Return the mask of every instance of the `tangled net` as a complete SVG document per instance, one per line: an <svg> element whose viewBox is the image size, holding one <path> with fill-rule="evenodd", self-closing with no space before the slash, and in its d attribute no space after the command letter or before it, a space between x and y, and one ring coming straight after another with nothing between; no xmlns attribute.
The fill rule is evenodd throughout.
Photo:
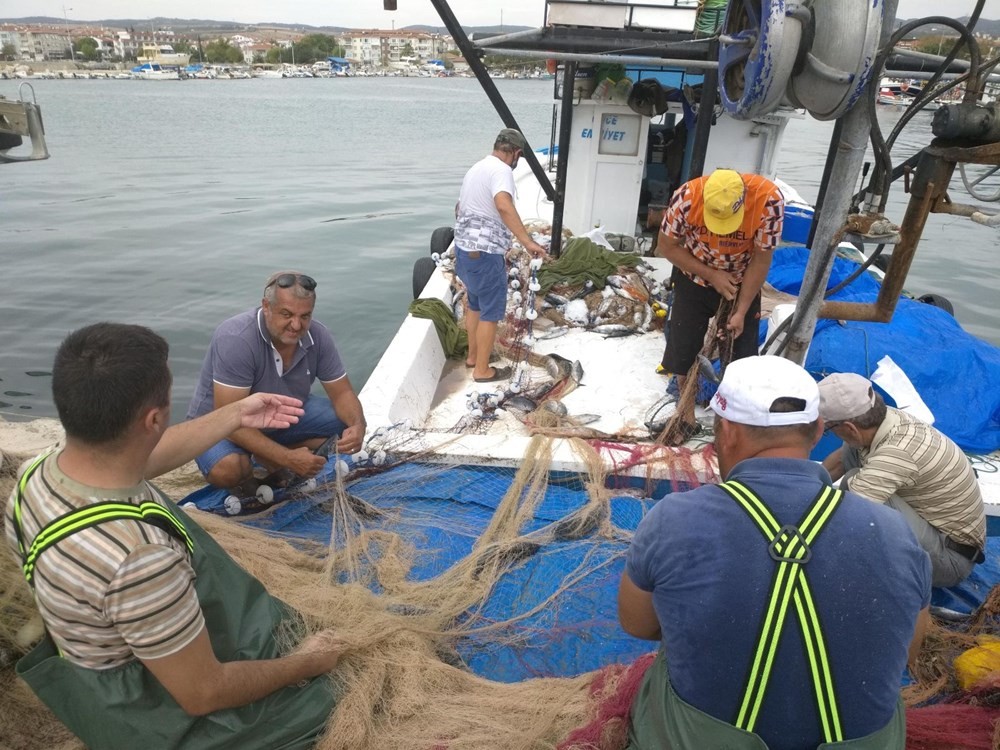
<svg viewBox="0 0 1000 750"><path fill-rule="evenodd" d="M415 551L401 535L368 527L372 515L392 512L368 506L337 481L332 497L324 506L334 530L330 548L284 538L214 515L191 511L199 523L252 575L301 614L307 633L329 632L346 645L346 653L333 676L341 698L317 747L326 750L377 748L609 748L623 748L631 693L621 696L622 685L637 684L634 672L619 666L573 678L534 679L508 685L478 677L462 665L454 644L469 636L497 641L519 638L514 621L496 622L481 614L481 606L502 576L532 549L555 539L578 539L585 535L620 540L628 535L611 524L601 459L583 440L573 445L593 468L584 480L589 500L569 516L540 529L526 530L546 491L551 461L551 441L537 436L493 518L468 555L430 580L407 581ZM36 618L30 595L11 556L3 553L0 568L0 646L6 655L0 679L5 698L0 714L0 730L7 748L74 748L80 745L13 675L13 661L31 645L23 637L25 627ZM584 745L569 739L574 730L585 729L607 701L626 706L626 714L607 718L585 736L605 739ZM589 574L594 564L586 560L568 574L561 590ZM5 467L0 493L9 494L19 457L13 457ZM544 610L557 593L536 606Z"/></svg>
<svg viewBox="0 0 1000 750"><path fill-rule="evenodd" d="M657 458L644 452L652 447L573 440L574 448L586 464L587 502L558 521L529 529L550 480L552 440L536 436L497 510L466 556L428 580L410 580L416 550L405 535L390 532L392 508L376 507L353 495L338 475L330 499L321 506L333 529L330 547L260 530L219 516L192 511L195 518L251 574L300 613L307 633L328 633L347 646L344 659L332 675L341 698L317 747L321 750L394 748L620 750L626 746L629 708L652 656L570 678L541 678L506 684L476 676L464 666L455 646L469 637L496 644L521 639L518 623L551 605L558 595L608 562L587 557L566 575L556 592L515 618L499 622L483 613L483 605L503 576L539 547L553 540L592 538L625 541L629 535L610 520L605 458L617 455L617 466L638 465ZM1000 588L996 589L974 615L960 623L935 624L914 670L914 684L904 690L908 711L908 748L998 748L995 725L1000 704L1000 663L986 661L973 684L956 674L956 658L1000 631ZM83 747L13 674L13 663L38 635L37 616L28 590L10 554L0 555L0 685L5 697L0 712L0 732L4 748L76 750ZM21 456L8 456L0 469L0 496L9 494ZM390 522L377 528L372 519ZM285 648L295 647L291 633Z"/></svg>

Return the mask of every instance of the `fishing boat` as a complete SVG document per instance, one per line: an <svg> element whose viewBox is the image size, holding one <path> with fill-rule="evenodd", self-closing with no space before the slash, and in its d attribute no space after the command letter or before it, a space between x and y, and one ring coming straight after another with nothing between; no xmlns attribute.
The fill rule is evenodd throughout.
<svg viewBox="0 0 1000 750"><path fill-rule="evenodd" d="M536 675L570 675L639 656L647 647L622 634L614 618L614 592L628 533L655 499L673 489L719 480L710 445L711 414L700 408L702 435L676 450L655 440L674 399L657 367L664 335L655 325L671 267L651 253L665 199L682 181L721 165L780 179L781 139L793 137L796 120L809 115L867 133L875 97L870 60L890 37L877 1L858 17L834 2L812 49L815 62L798 71L795 62L802 24L765 1L760 19L732 3L718 40L693 41L694 6L548 1L545 27L471 43L444 0L433 2L506 126L518 125L478 58L480 52L560 60L553 97L562 107L550 143L526 155L515 172L518 212L557 255L578 237L638 272L628 281L603 281L590 291L630 303L628 326L556 325L540 314L546 306L537 266L515 253L503 351L516 370L512 383L476 385L461 360L449 360L435 321L408 314L360 394L370 428L363 452L331 461L326 477L369 506L395 510L393 529L410 529L422 552L416 577L434 576L465 556L526 466L544 466L546 491L519 533L531 543L484 606L491 617L528 618L528 643L484 657L473 642L461 654L469 666L488 678L514 680ZM848 213L864 147L846 155L832 148L818 207L810 206L786 183L787 224L769 276L775 312L762 345L800 360L818 378L833 371L854 371L873 378L898 404L915 394L939 427L970 453L987 503L991 534L1000 533L1000 398L979 386L1000 379L1000 350L965 333L947 310L949 302L933 291L916 298L903 293L903 282L920 234L899 229L924 223L929 207L997 225L994 211L950 206L942 198L945 185L916 184L907 215L890 222L876 204ZM430 234L430 254L414 263L414 296L451 311L462 308L451 262L452 230L443 226ZM578 67L591 61L621 64L633 88L628 101L594 100L575 83ZM1000 541L991 536L989 561L958 589L935 591L935 604L969 610L1000 580ZM329 520L294 503L274 508L266 527L329 541ZM559 526L591 506L597 481L615 533L560 537ZM533 609L549 595L577 614L560 622L559 637L535 624L546 617ZM919 170L953 169L953 160L983 158L981 153L939 149L926 149ZM208 489L189 498L199 508L226 513L226 492ZM563 579L585 553L598 556L600 564L566 590ZM969 378L944 378L926 354L936 348ZM547 406L526 415L525 396L556 388ZM624 35L623 54L605 54L607 34ZM744 41L770 34L770 57ZM700 98L718 89L717 107L700 107ZM826 438L813 453L818 460L836 447ZM600 648L579 648L580 639L599 638ZM565 301L554 300L563 318L572 318ZM889 263L880 254L886 245L895 248Z"/></svg>
<svg viewBox="0 0 1000 750"><path fill-rule="evenodd" d="M875 378L898 399L915 394L976 464L991 518L986 561L959 588L934 591L934 604L960 614L977 607L1000 578L1000 445L998 397L989 386L1000 376L1000 351L966 334L933 293L923 300L902 294L906 273L931 208L996 226L996 212L953 202L945 195L955 163L995 159L995 143L969 147L958 116L942 118L940 139L921 153L906 217L885 218L881 198L902 168L883 164L859 199L852 194L863 161L876 94L870 78L888 56L895 3L835 1L817 5L813 16L785 12L784 2L731 2L719 35L696 39L697 3L547 1L543 28L471 42L445 0L431 0L506 126L518 125L480 60L480 52L560 61L553 87L560 114L549 144L528 152L515 173L518 212L558 258L578 239L609 268L578 299L549 302L572 325L543 323L542 268L514 251L504 351L517 373L509 384L475 385L461 360L448 360L449 322L408 314L361 393L369 428L362 452L332 458L319 478L277 492L268 511L242 520L269 533L331 545L335 580L390 597L406 586L452 581L476 590L456 618L463 636L440 659L493 681L516 682L532 677L568 677L646 658L651 646L624 634L617 622L615 597L629 539L645 512L667 492L719 479L708 433L672 449L655 440L671 405L667 378L655 371L664 345L655 305L668 305L669 264L651 255L664 202L681 182L722 165L781 179L780 148L803 116L839 121L838 138L858 146L832 148L816 207L784 186L789 219L770 274L775 320L762 345L800 362L815 375L846 369ZM430 231L430 251L414 265L414 296L431 308L460 311L460 292L450 266L451 228ZM601 62L622 65L632 87L624 101L593 99L577 81L579 67ZM574 316L569 305L593 294L626 306L629 323L599 330L586 315ZM183 504L225 516L243 511L225 490L204 487ZM393 600L392 616L420 618L422 608ZM406 566L394 566L399 548L410 550ZM890 262L879 262L885 245L894 248ZM799 56L803 38L813 41L807 56ZM814 458L834 448L821 442Z"/></svg>
<svg viewBox="0 0 1000 750"><path fill-rule="evenodd" d="M141 80L180 80L180 75L176 69L164 68L158 63L146 62L131 69L132 77Z"/></svg>

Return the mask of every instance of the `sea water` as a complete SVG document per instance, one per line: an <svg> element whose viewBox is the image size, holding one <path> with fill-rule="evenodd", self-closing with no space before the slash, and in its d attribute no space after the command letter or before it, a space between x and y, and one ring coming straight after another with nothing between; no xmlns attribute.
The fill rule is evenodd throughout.
<svg viewBox="0 0 1000 750"><path fill-rule="evenodd" d="M169 341L174 382L174 419L182 419L213 329L221 320L259 303L264 280L274 270L296 267L319 281L315 317L332 328L355 388L360 391L412 301L412 263L426 253L432 229L451 224L462 175L475 160L488 153L501 122L475 79L341 78L165 81L42 80L32 82L42 109L51 158L45 162L0 166L0 232L4 273L0 310L0 417L54 416L48 374L57 343L74 328L104 319L150 325ZM916 295L934 291L950 298L963 325L972 333L1000 345L1000 314L994 301L996 232L961 218L937 215L930 218L906 285ZM779 175L810 201L815 200L832 126L808 118L790 123L782 148ZM533 147L549 145L553 123L552 81L497 80L497 84ZM903 135L894 154L899 161L929 141L930 114L921 114ZM890 218L901 220L907 198L897 189L889 205ZM888 132L901 111L880 111L882 126ZM16 97L17 81L0 81L0 94ZM956 176L952 196L965 199Z"/></svg>

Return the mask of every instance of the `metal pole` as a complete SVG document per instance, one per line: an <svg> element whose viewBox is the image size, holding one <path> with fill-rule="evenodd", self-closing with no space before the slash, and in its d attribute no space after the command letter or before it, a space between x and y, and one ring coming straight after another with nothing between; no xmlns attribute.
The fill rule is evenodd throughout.
<svg viewBox="0 0 1000 750"><path fill-rule="evenodd" d="M566 177L568 168L570 141L572 132L573 102L577 64L569 61L564 69L558 154L555 198L553 202L553 214L550 251L553 257L558 258L561 252L563 219L566 189Z"/></svg>
<svg viewBox="0 0 1000 750"><path fill-rule="evenodd" d="M543 29L532 29L501 35L492 35L485 37L471 40L474 46L482 48L512 41L533 41L541 38L543 34Z"/></svg>
<svg viewBox="0 0 1000 750"><path fill-rule="evenodd" d="M711 127L715 116L714 112L718 85L718 67L705 70L701 91L701 95L695 127L693 153L687 180L702 176L705 164L705 155L707 150ZM709 48L709 57L718 60L718 42L713 41Z"/></svg>
<svg viewBox="0 0 1000 750"><path fill-rule="evenodd" d="M430 0L487 95L506 127L521 130L516 120L494 84L479 56L479 52L471 42L449 6L447 0ZM527 160L539 184L549 200L555 201L555 190L533 150L529 148L523 153L523 157Z"/></svg>
<svg viewBox="0 0 1000 750"><path fill-rule="evenodd" d="M653 57L576 53L561 52L548 50L543 51L490 47L490 52L501 55L537 59L541 58L588 63L618 63L629 65L688 68L693 69L718 69L718 59L703 60L678 58L672 59Z"/></svg>
<svg viewBox="0 0 1000 750"><path fill-rule="evenodd" d="M790 329L784 357L803 365L806 352L810 344L837 249L830 246L835 235L844 224L856 181L864 161L871 125L863 97L875 95L871 88L878 85L879 71L875 71L858 102L842 119L839 142L835 144L837 151L828 179L821 213L818 217L802 286L802 290ZM883 47L892 35L898 0L885 0L879 46Z"/></svg>

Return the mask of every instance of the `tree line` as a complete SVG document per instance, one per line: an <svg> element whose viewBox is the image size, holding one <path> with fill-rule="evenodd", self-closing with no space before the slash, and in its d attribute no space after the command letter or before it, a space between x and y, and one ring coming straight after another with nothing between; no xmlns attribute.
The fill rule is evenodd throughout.
<svg viewBox="0 0 1000 750"><path fill-rule="evenodd" d="M290 45L280 47L275 40L266 54L256 53L252 62L274 64L283 63L310 64L331 57L344 57L345 51L335 38L325 34L316 33L307 35ZM200 37L196 40L179 40L172 45L176 52L190 54L193 61L215 64L237 64L245 62L244 52L224 37L205 42ZM73 41L75 57L88 61L101 61L100 44L93 37L83 37ZM14 59L15 51L13 45L7 44L0 52L0 56Z"/></svg>

